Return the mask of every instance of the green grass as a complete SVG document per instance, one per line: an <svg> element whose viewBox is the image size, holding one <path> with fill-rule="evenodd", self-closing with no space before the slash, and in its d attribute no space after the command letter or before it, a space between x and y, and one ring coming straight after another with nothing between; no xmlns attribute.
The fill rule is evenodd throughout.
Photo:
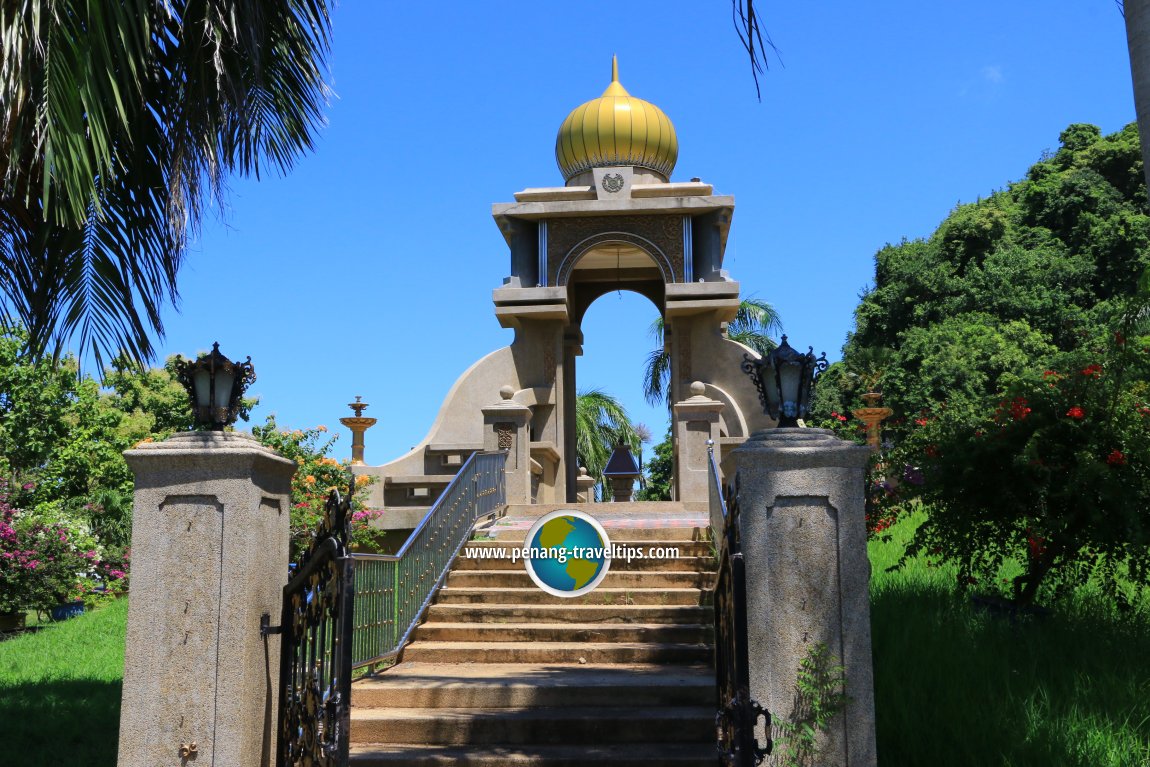
<svg viewBox="0 0 1150 767"><path fill-rule="evenodd" d="M112 767L116 761L127 605L125 598L99 610L0 643L0 745L0 765L31 767L82 764L92 767Z"/></svg>
<svg viewBox="0 0 1150 767"><path fill-rule="evenodd" d="M954 591L954 570L930 567L918 560L900 573L883 572L899 555L915 521L908 520L894 529L895 539L889 543L872 542L872 615L879 764L888 767L1147 767L1150 763L1150 615L1123 616L1089 593L1045 618L1012 620L979 612ZM101 610L0 644L0 765L40 766L79 763L94 767L115 765L127 600L120 600Z"/></svg>
<svg viewBox="0 0 1150 767"><path fill-rule="evenodd" d="M900 554L915 524L913 519L900 524L891 543L872 542L872 635L875 663L876 722L880 764L940 767L982 765L1053 767L1145 767L1150 764L1150 618L1147 614L1121 615L1091 592L1084 592L1069 605L1058 606L1050 617L1011 618L978 610L954 591L955 573L952 568L932 568L918 560L897 574L883 572Z"/></svg>

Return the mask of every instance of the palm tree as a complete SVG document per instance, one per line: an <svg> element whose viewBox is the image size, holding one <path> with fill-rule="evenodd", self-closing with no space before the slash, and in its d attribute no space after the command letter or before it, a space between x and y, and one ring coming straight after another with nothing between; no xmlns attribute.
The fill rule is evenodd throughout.
<svg viewBox="0 0 1150 767"><path fill-rule="evenodd" d="M324 77L331 39L327 0L221 0L217 2L126 0L93 3L81 0L39 0L0 4L0 286L0 320L8 329L21 324L28 332L28 350L36 357L50 350L54 356L77 334L81 356L92 351L99 366L122 350L139 363L154 356L150 336L163 337L160 309L178 299L176 280L190 233L197 231L206 195L222 201L228 174L259 174L264 165L285 173L300 154L312 148L328 93Z"/></svg>
<svg viewBox="0 0 1150 767"><path fill-rule="evenodd" d="M579 466L587 468L589 474L602 486L603 480L602 473L615 447L622 443L628 445L634 454L639 454L641 443L640 435L629 419L623 405L615 398L599 389L579 391L576 400L576 416L575 420L577 461Z"/></svg>
<svg viewBox="0 0 1150 767"><path fill-rule="evenodd" d="M777 312L768 302L750 297L741 301L735 318L728 324L726 333L728 338L751 348L761 355L765 354L776 347L776 343L770 335L771 331L782 332L782 322ZM644 375L644 396L648 403L654 405L665 400L670 408L670 390L671 360L664 347L664 320L660 316L651 324L650 333L657 343L656 348L649 354Z"/></svg>

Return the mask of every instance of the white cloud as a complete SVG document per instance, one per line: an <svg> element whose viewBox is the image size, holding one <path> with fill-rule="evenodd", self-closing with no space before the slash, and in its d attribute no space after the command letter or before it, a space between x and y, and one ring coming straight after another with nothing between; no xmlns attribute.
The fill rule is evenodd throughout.
<svg viewBox="0 0 1150 767"><path fill-rule="evenodd" d="M980 72L984 80L993 84L998 84L1003 82L1004 78L1001 67L998 65L989 65L983 67Z"/></svg>

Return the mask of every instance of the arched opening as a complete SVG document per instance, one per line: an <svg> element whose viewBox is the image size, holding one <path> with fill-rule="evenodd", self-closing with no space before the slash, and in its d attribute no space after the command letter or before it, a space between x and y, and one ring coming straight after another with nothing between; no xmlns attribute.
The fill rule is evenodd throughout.
<svg viewBox="0 0 1150 767"><path fill-rule="evenodd" d="M568 411L565 415L566 423L575 424L578 395L601 390L625 407L630 423L644 425L650 435L640 454L644 465L650 457L652 448L666 436L669 416L665 403L649 404L644 399L644 378L648 359L658 343L650 334L651 324L664 312L665 282L659 257L629 242L606 240L586 249L565 271L570 321L566 334L569 369L575 372L566 379ZM569 500L574 500L579 466L575 456L579 453L575 429L568 429L565 450L568 473Z"/></svg>

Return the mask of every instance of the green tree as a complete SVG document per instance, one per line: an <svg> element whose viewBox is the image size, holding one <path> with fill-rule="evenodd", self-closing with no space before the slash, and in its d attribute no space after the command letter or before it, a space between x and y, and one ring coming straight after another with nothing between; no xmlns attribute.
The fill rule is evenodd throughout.
<svg viewBox="0 0 1150 767"><path fill-rule="evenodd" d="M575 421L577 462L602 486L604 481L602 473L615 447L622 443L627 445L637 457L642 447L640 436L630 421L623 405L615 398L599 389L579 391L576 401L576 416Z"/></svg>
<svg viewBox="0 0 1150 767"><path fill-rule="evenodd" d="M728 338L749 347L761 355L771 351L777 344L769 333L782 331L781 319L776 311L768 302L751 297L741 300L736 316L727 326L726 334ZM648 403L654 405L665 400L670 407L670 392L671 359L665 348L664 337L664 319L660 317L652 322L649 333L656 342L656 348L649 353L644 374L644 395Z"/></svg>
<svg viewBox="0 0 1150 767"><path fill-rule="evenodd" d="M653 456L645 467L645 485L636 496L636 500L647 501L668 501L672 499L672 494L674 474L674 455L671 431L669 427L664 439L653 447Z"/></svg>
<svg viewBox="0 0 1150 767"><path fill-rule="evenodd" d="M1033 604L1044 585L1054 585L1056 595L1093 578L1118 605L1127 605L1150 579L1150 328L1130 316L1116 322L1117 331L1083 344L1078 350L1048 356L1044 372L1024 367L1008 375L998 400L961 410L939 403L921 418L895 455L898 465L911 465L904 488L930 502L930 515L918 529L906 556L939 551L958 563L961 582L996 586L999 569L1008 557L1022 564L1022 572L1013 579L1009 597L1019 604ZM1150 308L1150 271L1141 305Z"/></svg>
<svg viewBox="0 0 1150 767"><path fill-rule="evenodd" d="M67 436L68 428L65 416L76 396L77 382L74 359L67 358L58 366L45 361L31 360L22 351L27 343L27 335L18 330L0 336L0 476L10 482L14 494L19 500L22 487L33 480L36 470L47 462L56 445Z"/></svg>
<svg viewBox="0 0 1150 767"><path fill-rule="evenodd" d="M1014 580L1008 597L1024 605L1094 577L1121 605L1126 581L1146 585L1150 460L1150 375L1146 319L1150 300L1150 227L1138 135L1133 125L1106 137L1090 125L1071 125L1060 135L1060 149L1031 166L1025 178L979 202L958 206L929 238L885 247L876 255L875 286L862 298L834 390L819 396L822 408L854 406L850 366L875 352L890 356L878 380L886 402L902 419L891 431L897 439L887 468L900 467L902 498L917 496L929 501L929 513L908 551L957 562L962 584L997 587L999 567L1009 559L1023 564L1023 573Z"/></svg>
<svg viewBox="0 0 1150 767"><path fill-rule="evenodd" d="M27 328L27 345L35 357L50 349L55 357L77 335L80 353L93 353L98 365L122 351L138 362L153 356L152 333L162 337L161 308L177 298L176 279L190 234L199 226L205 195L222 199L228 174L258 175L266 165L283 172L314 142L328 91L323 78L331 33L326 0L280 0L197 2L39 0L0 6L0 48L4 63L0 75L0 323Z"/></svg>
<svg viewBox="0 0 1150 767"><path fill-rule="evenodd" d="M1137 130L1133 124L1107 137L1091 125L1071 125L1060 135L1060 149L1036 163L1023 179L977 202L958 206L929 238L885 246L875 255L875 281L856 310L856 328L844 348L843 358L848 370L868 354L881 353L890 357L877 384L896 414L909 418L894 430L906 434L916 414L946 400L955 409L963 402L979 403L1001 390L1003 373L1041 365L1053 354L1077 349L1084 339L1100 335L1136 287L1139 275L1150 265L1150 225ZM858 389L848 387L832 407L854 407Z"/></svg>

